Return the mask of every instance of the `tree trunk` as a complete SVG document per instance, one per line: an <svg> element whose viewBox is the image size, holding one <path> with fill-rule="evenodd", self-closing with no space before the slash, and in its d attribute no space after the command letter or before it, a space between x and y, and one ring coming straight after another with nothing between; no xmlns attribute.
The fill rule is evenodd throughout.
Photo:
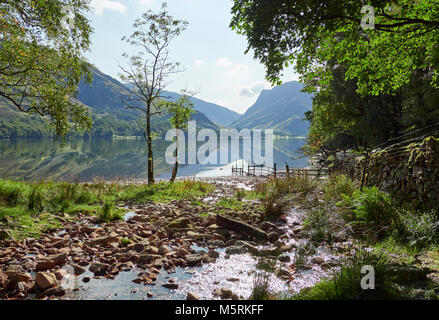
<svg viewBox="0 0 439 320"><path fill-rule="evenodd" d="M172 174L170 182L173 183L174 183L175 180L177 175L179 163L178 162L178 146L179 140L178 142L179 133L179 129L177 129L176 145L176 149L175 153L176 159Z"/></svg>
<svg viewBox="0 0 439 320"><path fill-rule="evenodd" d="M148 169L147 167L148 173L147 171L148 177L148 183L149 185L154 184L154 178L153 157L152 145L151 124L151 118L150 109L148 106L147 119L147 126L146 130L147 136L147 143L148 147L147 151L148 161Z"/></svg>

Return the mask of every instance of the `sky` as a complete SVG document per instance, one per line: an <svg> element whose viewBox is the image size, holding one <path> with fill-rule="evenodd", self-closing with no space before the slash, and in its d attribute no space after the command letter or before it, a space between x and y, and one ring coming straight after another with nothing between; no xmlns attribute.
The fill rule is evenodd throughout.
<svg viewBox="0 0 439 320"><path fill-rule="evenodd" d="M247 44L245 36L239 35L230 28L232 0L168 0L168 9L170 14L176 18L186 20L190 23L187 28L179 37L174 40L170 49L171 60L180 62L185 71L173 76L172 82L166 90L179 92L183 89L187 89L197 92L197 98L223 106L240 113L244 113L257 99L262 90L271 88L270 84L265 81L265 68L258 61L254 60L252 51L245 55ZM157 12L160 8L162 0L91 0L92 11L88 16L94 31L91 48L86 54L87 59L103 72L117 79L120 73L119 65L124 65L125 61L122 56L123 52L134 53L133 49L127 44L121 41L122 36L129 36L133 30L132 25L134 20L150 9ZM281 80L286 81L298 80L292 69L286 69Z"/></svg>

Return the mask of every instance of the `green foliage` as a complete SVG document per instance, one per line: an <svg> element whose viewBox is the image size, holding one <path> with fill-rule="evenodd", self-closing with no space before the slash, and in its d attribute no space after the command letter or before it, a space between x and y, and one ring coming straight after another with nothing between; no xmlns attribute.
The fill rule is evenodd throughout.
<svg viewBox="0 0 439 320"><path fill-rule="evenodd" d="M363 29L361 23L367 14L362 13L363 1L333 1L329 3L321 0L303 1L289 1L275 0L267 2L252 0L235 0L232 13L231 27L247 37L248 43L247 53L251 49L254 53L254 57L263 63L267 70L266 78L272 82L278 82L283 69L291 64L313 88L324 87L332 77L330 67L325 63L332 60L349 65L346 74L349 79L358 79L358 91L364 94L372 94L391 93L410 81L414 69L430 70L434 75L432 83L438 86L439 51L436 46L439 35L437 2L428 0L416 1L406 0L390 1L376 0L369 2L374 8L374 28Z"/></svg>
<svg viewBox="0 0 439 320"><path fill-rule="evenodd" d="M328 207L320 206L309 210L311 211L306 212L305 217L303 224L304 229L310 235L312 240L320 242L321 241L332 241L334 237L334 232L336 227L334 226L337 216Z"/></svg>
<svg viewBox="0 0 439 320"><path fill-rule="evenodd" d="M343 195L343 200L338 203L344 214L344 217L349 221L353 221L354 225L358 226L362 230L370 237L379 239L386 235L388 235L397 222L398 218L398 214L395 209L391 198L389 194L380 190L376 187L372 187L370 188L364 188L363 191L356 190L351 197Z"/></svg>
<svg viewBox="0 0 439 320"><path fill-rule="evenodd" d="M325 199L328 200L341 199L341 195L352 196L355 191L358 190L358 186L356 182L344 175L332 175L324 186Z"/></svg>
<svg viewBox="0 0 439 320"><path fill-rule="evenodd" d="M402 298L402 294L395 282L396 278L394 274L388 272L388 260L384 254L377 254L363 250L360 251L341 268L341 270L335 273L332 279L322 281L315 286L311 288L304 289L298 294L292 297L292 299L299 300L364 300L397 299ZM364 266L372 266L375 271L375 290L363 290L361 287L361 281L364 275L361 271Z"/></svg>
<svg viewBox="0 0 439 320"><path fill-rule="evenodd" d="M434 211L420 213L407 210L404 210L401 214L397 225L395 228L397 232L393 232L400 242L407 243L409 247L416 248L424 248L430 246L439 245L439 220L438 213Z"/></svg>
<svg viewBox="0 0 439 320"><path fill-rule="evenodd" d="M99 223L106 223L115 221L119 220L123 220L121 213L115 210L115 206L113 202L109 201L106 201L99 212L97 217Z"/></svg>
<svg viewBox="0 0 439 320"><path fill-rule="evenodd" d="M122 245L126 247L127 246L133 242L129 239L127 238L123 238L120 240Z"/></svg>
<svg viewBox="0 0 439 320"><path fill-rule="evenodd" d="M65 137L71 128L75 128L81 131L91 128L91 122L87 108L71 99L75 97L78 84L85 77L89 80L88 64L83 56L83 52L89 48L92 29L85 15L90 8L88 1L81 0L11 1L7 0L2 2L0 9L0 36L2 40L0 55L0 95L13 105L16 109L28 113L36 113L49 119L56 135ZM65 8L70 8L74 17L74 23L69 27L64 27L65 15Z"/></svg>

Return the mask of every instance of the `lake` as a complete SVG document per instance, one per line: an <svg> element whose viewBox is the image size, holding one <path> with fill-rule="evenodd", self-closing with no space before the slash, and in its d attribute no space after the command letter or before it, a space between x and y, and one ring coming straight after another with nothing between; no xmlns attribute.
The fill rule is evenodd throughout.
<svg viewBox="0 0 439 320"><path fill-rule="evenodd" d="M142 138L137 139L92 139L88 140L80 139L69 140L63 145L59 142L48 139L28 139L0 140L0 178L27 181L37 181L44 180L89 182L97 178L108 180L114 180L118 178L146 179L147 166L146 143ZM291 168L300 168L308 165L308 159L301 157L300 149L305 143L304 139L291 139L275 139L273 157L279 169L284 168L286 161ZM193 165L180 165L178 174L179 177L215 177L231 175L232 162L226 165L197 164ZM165 151L171 143L163 140L154 140L154 150L155 179L169 179L173 167L165 162ZM239 160L240 165L243 160Z"/></svg>

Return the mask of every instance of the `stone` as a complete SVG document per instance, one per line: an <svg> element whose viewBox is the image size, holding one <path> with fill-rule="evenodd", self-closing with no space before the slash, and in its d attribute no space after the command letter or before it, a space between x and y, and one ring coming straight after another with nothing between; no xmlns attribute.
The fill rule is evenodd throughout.
<svg viewBox="0 0 439 320"><path fill-rule="evenodd" d="M0 288L5 290L8 285L8 276L4 273L1 271L0 272Z"/></svg>
<svg viewBox="0 0 439 320"><path fill-rule="evenodd" d="M27 282L31 280L32 280L32 276L28 273L12 271L6 271L6 274L8 278L10 284L13 285L19 282Z"/></svg>
<svg viewBox="0 0 439 320"><path fill-rule="evenodd" d="M196 293L192 292L187 292L186 300L200 300L199 296Z"/></svg>
<svg viewBox="0 0 439 320"><path fill-rule="evenodd" d="M182 217L177 219L176 219L171 222L166 226L169 228L174 229L178 229L185 228L190 224L190 220L186 217Z"/></svg>
<svg viewBox="0 0 439 320"><path fill-rule="evenodd" d="M95 238L89 241L88 244L92 245L96 245L105 246L115 242L119 242L119 237L113 234L113 235L106 236L102 237Z"/></svg>
<svg viewBox="0 0 439 320"><path fill-rule="evenodd" d="M89 281L91 280L90 277L85 277L81 280L85 283L91 282Z"/></svg>
<svg viewBox="0 0 439 320"><path fill-rule="evenodd" d="M278 233L273 231L274 232L271 232L267 234L268 240L271 244L272 243L276 242L279 238L280 237Z"/></svg>
<svg viewBox="0 0 439 320"><path fill-rule="evenodd" d="M64 253L55 254L48 256L41 260L37 261L37 263L35 267L36 271L46 271L46 270L54 268L56 266L63 264L67 261L67 253L63 252Z"/></svg>
<svg viewBox="0 0 439 320"><path fill-rule="evenodd" d="M325 261L325 259L321 257L315 256L317 257L313 257L311 260L311 263L320 265L324 263Z"/></svg>
<svg viewBox="0 0 439 320"><path fill-rule="evenodd" d="M97 262L93 262L95 263L92 263L89 269L90 271L94 273L95 276L103 275L106 274L108 269L109 269L109 265L107 264Z"/></svg>
<svg viewBox="0 0 439 320"><path fill-rule="evenodd" d="M197 265L202 262L203 257L201 255L197 254L190 254L185 257L187 264L192 267Z"/></svg>
<svg viewBox="0 0 439 320"><path fill-rule="evenodd" d="M80 275L86 272L86 269L81 266L77 264L71 264L71 266L74 270L75 275Z"/></svg>
<svg viewBox="0 0 439 320"><path fill-rule="evenodd" d="M37 272L36 276L35 277L35 281L38 286L43 289L47 289L48 288L57 286L58 283L56 277L53 273L45 272Z"/></svg>
<svg viewBox="0 0 439 320"><path fill-rule="evenodd" d="M158 249L158 253L161 255L165 255L170 252L171 252L171 250L168 246L164 245L160 246Z"/></svg>
<svg viewBox="0 0 439 320"><path fill-rule="evenodd" d="M233 293L231 289L223 288L221 288L220 291L220 297L223 299L228 299L232 297Z"/></svg>
<svg viewBox="0 0 439 320"><path fill-rule="evenodd" d="M65 295L66 292L64 288L60 286L55 286L57 287L52 287L45 290L41 295L42 296L56 296L56 297Z"/></svg>
<svg viewBox="0 0 439 320"><path fill-rule="evenodd" d="M234 245L236 246L232 246L226 249L226 254L232 255L235 254L245 254L247 250L246 249L244 246L238 246Z"/></svg>
<svg viewBox="0 0 439 320"><path fill-rule="evenodd" d="M290 256L286 254L281 254L280 256L279 254L278 260L281 262L290 262L291 260Z"/></svg>
<svg viewBox="0 0 439 320"><path fill-rule="evenodd" d="M161 285L166 288L171 290L175 290L178 289L178 284L174 283L171 283L169 282Z"/></svg>

